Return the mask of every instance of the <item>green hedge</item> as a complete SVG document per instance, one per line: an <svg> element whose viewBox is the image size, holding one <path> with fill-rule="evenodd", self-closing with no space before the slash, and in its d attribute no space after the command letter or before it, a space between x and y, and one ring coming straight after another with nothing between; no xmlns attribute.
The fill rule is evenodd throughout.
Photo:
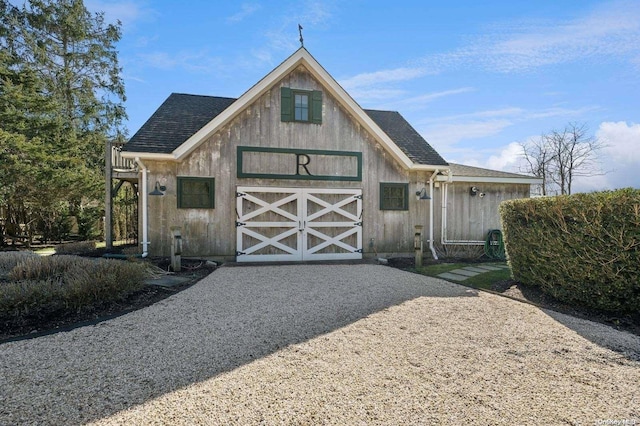
<svg viewBox="0 0 640 426"><path fill-rule="evenodd" d="M560 300L611 312L624 313L638 312L640 308L640 189L628 189L562 196L504 201L500 206L500 211L507 255L514 279L527 284L539 286L542 290Z"/></svg>

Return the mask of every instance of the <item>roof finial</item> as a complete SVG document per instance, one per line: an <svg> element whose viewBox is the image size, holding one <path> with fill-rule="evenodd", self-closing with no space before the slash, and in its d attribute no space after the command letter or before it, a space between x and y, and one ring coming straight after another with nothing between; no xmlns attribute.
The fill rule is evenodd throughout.
<svg viewBox="0 0 640 426"><path fill-rule="evenodd" d="M298 26L300 37L299 42L300 40L301 46L302 47L304 47L304 43L302 33L303 28L299 23Z"/></svg>

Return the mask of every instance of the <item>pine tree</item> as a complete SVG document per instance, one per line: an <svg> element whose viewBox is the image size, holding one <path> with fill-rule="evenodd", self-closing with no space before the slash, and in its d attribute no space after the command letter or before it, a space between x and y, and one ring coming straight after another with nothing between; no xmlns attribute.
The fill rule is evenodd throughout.
<svg viewBox="0 0 640 426"><path fill-rule="evenodd" d="M12 227L15 234L19 226L31 239L36 232L47 238L64 231L69 213L77 213L82 206L102 199L105 140L122 134L124 87L120 74L115 44L120 38L119 25L105 25L102 14L91 15L80 0L30 0L21 9L0 0L0 206L5 216L6 228Z"/></svg>

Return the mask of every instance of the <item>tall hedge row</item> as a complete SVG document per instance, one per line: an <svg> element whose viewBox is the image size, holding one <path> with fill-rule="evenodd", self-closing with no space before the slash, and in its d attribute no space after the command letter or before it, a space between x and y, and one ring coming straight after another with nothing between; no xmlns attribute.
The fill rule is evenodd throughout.
<svg viewBox="0 0 640 426"><path fill-rule="evenodd" d="M640 190L628 188L617 190L565 196L536 198L505 201L499 206L507 255L514 279L527 284L539 286L542 290L560 300L606 311L621 313L631 313L640 311Z"/></svg>

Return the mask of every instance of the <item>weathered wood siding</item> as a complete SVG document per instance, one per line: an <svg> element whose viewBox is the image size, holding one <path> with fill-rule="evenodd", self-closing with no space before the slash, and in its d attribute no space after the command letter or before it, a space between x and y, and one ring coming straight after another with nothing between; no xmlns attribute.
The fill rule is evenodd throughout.
<svg viewBox="0 0 640 426"><path fill-rule="evenodd" d="M146 161L149 172L149 188L157 181L168 188L162 197L149 197L149 225L150 254L167 256L170 252L170 227L177 226L182 228L183 256L203 256L233 258L236 250L235 205L236 186L301 187L336 188L361 188L363 192L363 243L364 255L411 253L413 248L414 225L423 225L427 234L429 201L416 201L415 192L423 187L428 187L429 172L410 173L399 166L376 140L372 138L302 66L288 75L216 133L198 147L182 163ZM327 181L237 178L237 146L362 152L363 172L362 181ZM280 102L280 86L306 90L321 90L323 94L322 125L281 121ZM176 176L215 177L215 209L177 209ZM379 182L409 182L409 211L380 211L379 206ZM296 166L275 164L274 172ZM283 161L291 161L285 156L280 156ZM263 164L259 170L268 169Z"/></svg>
<svg viewBox="0 0 640 426"><path fill-rule="evenodd" d="M450 241L484 241L489 230L496 229L501 229L499 206L502 201L518 198L528 198L530 186L521 184L473 183L457 182L448 184L447 208L446 239ZM477 187L479 191L485 193L484 197L470 195L470 189L473 185ZM438 236L442 235L438 231Z"/></svg>

